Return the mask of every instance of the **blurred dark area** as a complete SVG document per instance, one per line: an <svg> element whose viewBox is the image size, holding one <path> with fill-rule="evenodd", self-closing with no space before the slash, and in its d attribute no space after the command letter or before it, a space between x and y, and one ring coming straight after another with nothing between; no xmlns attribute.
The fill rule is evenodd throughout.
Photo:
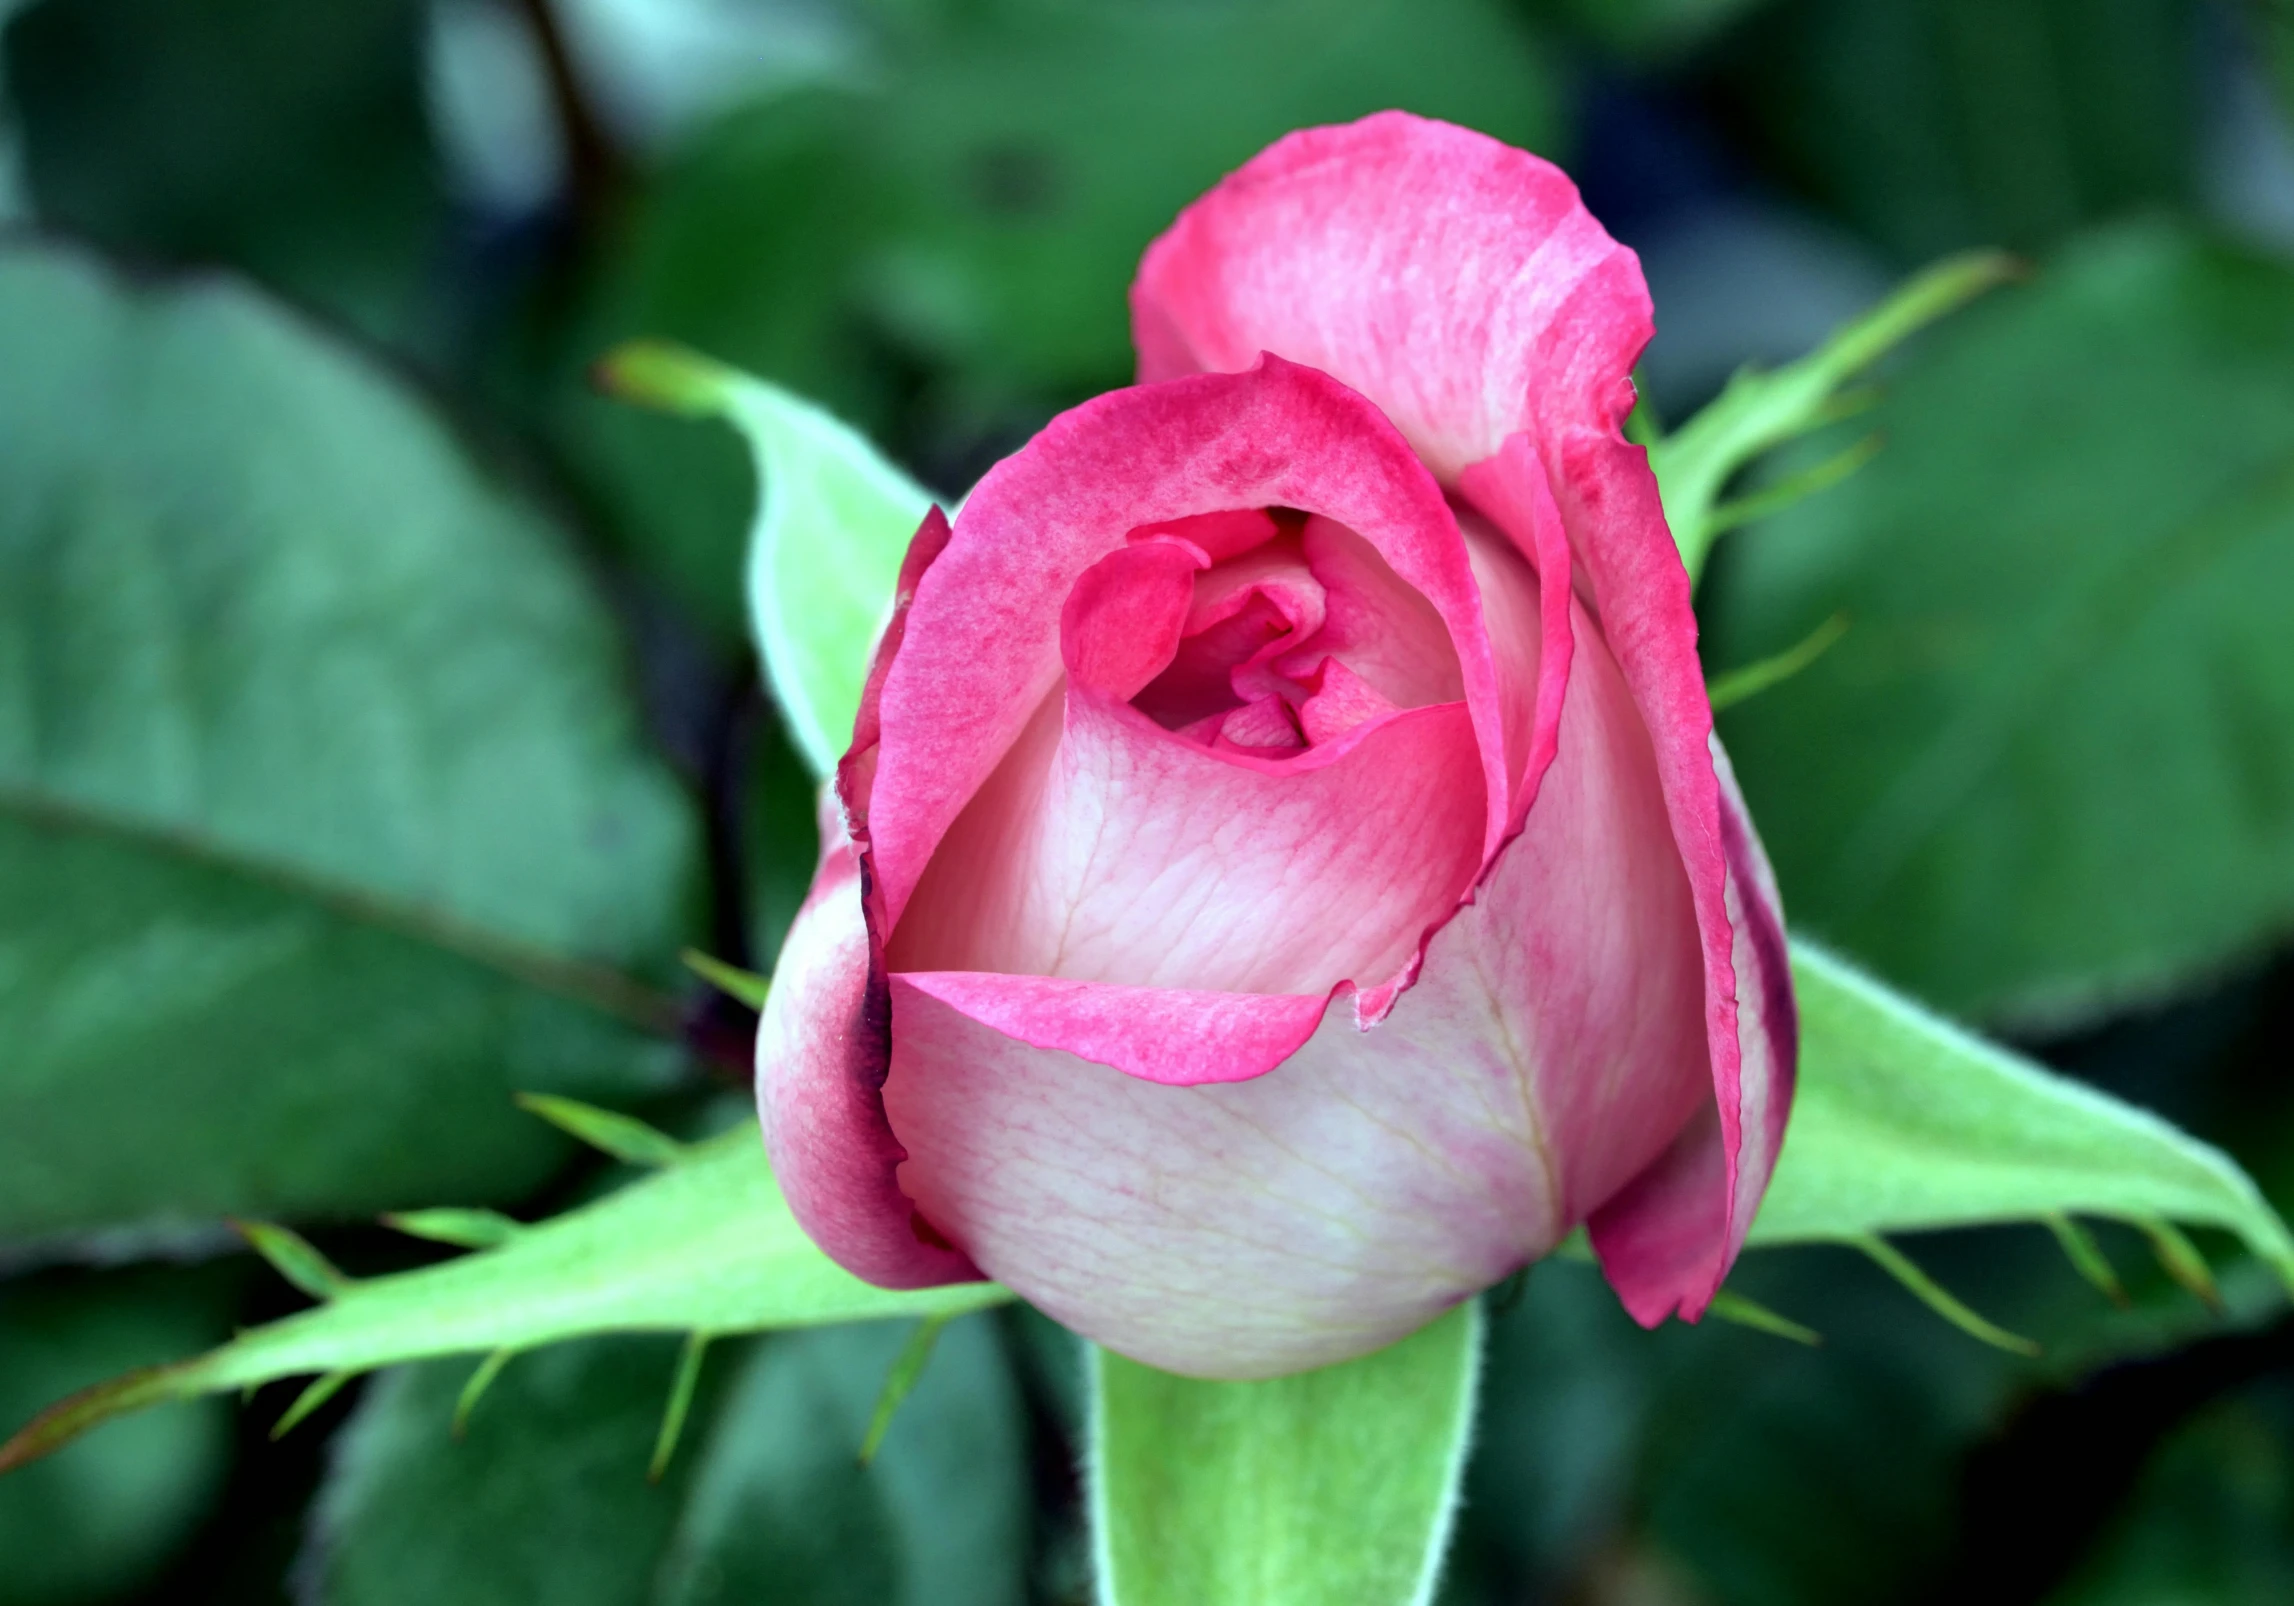
<svg viewBox="0 0 2294 1606"><path fill-rule="evenodd" d="M9 0L0 0L0 256L0 370L107 283L233 286L166 325L122 323L89 398L23 389L0 418L0 1427L88 1381L194 1350L299 1302L214 1225L226 1213L291 1218L354 1272L404 1263L375 1210L447 1202L545 1209L595 1181L507 1092L559 1087L689 1129L719 1118L754 1021L677 975L680 942L767 969L814 866L811 785L776 725L742 636L741 551L756 486L731 433L636 412L594 392L590 365L626 337L674 338L822 400L950 498L1060 408L1130 377L1125 287L1141 249L1188 200L1285 130L1397 106L1470 125L1558 160L1644 265L1658 312L1644 395L1677 424L1743 364L1786 361L1940 254L2003 245L2032 273L1912 344L1818 454L1875 433L1882 450L1857 476L1723 540L1699 604L1711 669L1747 664L1844 615L1842 644L1721 721L1798 925L1941 1008L2219 1143L2294 1212L2294 8L2258 0ZM1586 1266L1547 1263L1499 1316L1446 1606L2215 1606L2294 1601L2294 1318L2261 1269L2209 1238L2226 1309L2212 1311L2161 1271L2136 1233L2102 1229L2131 1303L2106 1303L2038 1228L1996 1228L1907 1246L1974 1307L2046 1346L2034 1361L1980 1347L1847 1250L1753 1252L1737 1285L1823 1336L1816 1349L1719 1323L1641 1333ZM446 1430L461 1371L429 1365L368 1380L274 1443L287 1392L154 1411L0 1482L0 1605L1086 1601L1072 1341L1024 1311L960 1323L875 1466L849 1455L898 1334L764 1338L712 1358L689 1458L659 1485L644 1471L674 1346L603 1340L521 1360L457 1444ZM289 844L312 876L437 908L570 974L623 974L595 1014L137 859L166 832ZM211 752L134 710L246 666L146 651L162 623L309 697ZM175 809L134 844L69 863L28 798L49 783L115 811ZM216 508L259 510L278 542L194 551ZM101 981L58 1003L59 954L100 950ZM132 562L190 601L98 582ZM260 796L212 779L260 748ZM546 851L560 839L598 848L580 877ZM238 574L263 576L259 610L224 599Z"/></svg>

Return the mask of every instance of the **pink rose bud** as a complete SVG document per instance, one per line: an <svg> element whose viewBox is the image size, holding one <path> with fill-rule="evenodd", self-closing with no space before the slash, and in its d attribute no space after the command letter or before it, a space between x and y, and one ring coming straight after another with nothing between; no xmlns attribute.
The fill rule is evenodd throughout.
<svg viewBox="0 0 2294 1606"><path fill-rule="evenodd" d="M1789 1106L1797 1032L1776 888L1711 728L1688 586L1644 454L1620 434L1652 311L1635 256L1607 236L1553 165L1464 130L1394 113L1286 137L1193 205L1147 253L1131 297L1141 382L1063 414L980 482L952 527L935 511L913 541L846 759L816 883L783 951L759 1040L759 1099L771 1157L797 1217L828 1254L866 1280L903 1288L992 1275L1074 1330L1146 1363L1203 1377L1273 1376L1379 1348L1547 1252L1580 1222L1624 1304L1644 1323L1704 1312L1740 1247L1774 1165Z"/></svg>

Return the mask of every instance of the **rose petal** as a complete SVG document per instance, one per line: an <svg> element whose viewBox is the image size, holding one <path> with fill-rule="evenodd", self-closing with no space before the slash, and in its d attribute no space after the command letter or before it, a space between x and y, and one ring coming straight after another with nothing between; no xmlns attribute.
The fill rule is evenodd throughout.
<svg viewBox="0 0 2294 1606"><path fill-rule="evenodd" d="M881 1092L889 1063L890 1001L871 964L871 940L863 914L859 856L831 806L823 809L822 836L827 847L810 892L785 941L758 1031L757 1090L760 1117L774 1173L801 1227L831 1258L856 1275L887 1288L922 1287L979 1277L968 1258L918 1229L915 1208L896 1183L895 1168L906 1157L885 1117Z"/></svg>
<svg viewBox="0 0 2294 1606"><path fill-rule="evenodd" d="M1321 369L1373 398L1445 481L1534 421L1548 429L1601 414L1647 336L1648 303L1636 260L1586 212L1570 179L1547 161L1465 129L1390 111L1348 125L1304 130L1275 143L1187 209L1146 254L1130 296L1142 380L1249 367L1263 350Z"/></svg>
<svg viewBox="0 0 2294 1606"><path fill-rule="evenodd" d="M1480 866L1483 817L1480 756L1461 703L1401 711L1351 729L1332 744L1276 759L1207 749L1158 727L1136 710L1079 686L1070 690L1056 735L1047 710L946 837L889 948L893 971L985 971L1227 993L1323 995L1342 982L1379 982L1413 956L1422 932L1448 915Z"/></svg>
<svg viewBox="0 0 2294 1606"><path fill-rule="evenodd" d="M885 678L880 713L884 738L869 805L874 861L889 918L897 922L942 837L1006 754L1062 674L1058 632L1061 609L1081 573L1140 527L1222 508L1292 507L1324 515L1354 530L1441 613L1458 656L1464 696L1483 757L1486 856L1503 832L1510 789L1496 671L1473 576L1442 492L1376 408L1325 375L1271 357L1247 374L1201 376L1104 395L1054 420L1027 448L995 467L968 498L948 547L919 582L903 646Z"/></svg>
<svg viewBox="0 0 2294 1606"><path fill-rule="evenodd" d="M1420 984L1367 1032L1333 1010L1299 1051L1258 1079L1217 1086L1163 1087L1040 1044L1058 1036L940 978L896 978L888 1113L911 1153L900 1180L928 1215L992 1273L1074 1329L1158 1367L1207 1376L1265 1376L1349 1358L1392 1340L1550 1248L1576 1218L1647 1167L1709 1091L1697 930L1646 737L1617 669L1583 620L1581 657L1539 804L1472 904L1432 937Z"/></svg>
<svg viewBox="0 0 2294 1606"><path fill-rule="evenodd" d="M1036 1048L1064 1050L1080 1059L1158 1084L1184 1086L1244 1081L1264 1074L1295 1052L1315 1033L1329 1002L1329 996L1219 992L1129 986L1039 976L937 971L894 975L894 997L926 996L1005 1036Z"/></svg>
<svg viewBox="0 0 2294 1606"><path fill-rule="evenodd" d="M1795 1077L1798 1029L1784 925L1775 881L1717 737L1711 748L1722 785L1722 829L1727 858L1727 907L1733 932L1732 961L1740 992L1736 1029L1742 1046L1735 1140L1723 1129L1724 1104L1710 1104L1658 1162L1590 1219L1592 1245L1627 1310L1646 1326L1693 1302L1699 1314L1742 1246L1780 1152Z"/></svg>

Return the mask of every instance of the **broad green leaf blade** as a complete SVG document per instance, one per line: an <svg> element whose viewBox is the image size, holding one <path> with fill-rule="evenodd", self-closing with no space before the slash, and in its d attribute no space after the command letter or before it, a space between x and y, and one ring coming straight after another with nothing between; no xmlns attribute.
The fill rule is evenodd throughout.
<svg viewBox="0 0 2294 1606"><path fill-rule="evenodd" d="M197 1360L124 1379L64 1403L0 1451L0 1470L52 1448L99 1420L146 1404L307 1374L364 1370L428 1356L524 1349L607 1332L701 1332L724 1335L899 1315L950 1314L986 1307L1010 1298L999 1286L982 1283L898 1293L868 1285L837 1267L804 1236L771 1177L755 1127L746 1125L691 1148L683 1161L585 1207L528 1228L501 1245L421 1269L353 1282L325 1305L249 1331Z"/></svg>
<svg viewBox="0 0 2294 1606"><path fill-rule="evenodd" d="M2230 1230L2294 1286L2294 1238L2233 1160L2159 1119L1969 1034L1811 944L1794 944L1793 971L1802 1030L1799 1078L1782 1158L1748 1241L1754 1245L1855 1240L1866 1235L2077 1214L2131 1222L2164 1218Z"/></svg>
<svg viewBox="0 0 2294 1606"><path fill-rule="evenodd" d="M1891 378L1887 401L1853 428L1883 430L1887 449L1842 485L1730 540L1731 563L1704 616L1716 666L1736 665L1787 647L1835 612L1852 621L1843 640L1804 673L1722 716L1721 729L1778 871L1793 921L1954 1014L2058 1026L2204 978L2294 931L2294 427L2294 273L2284 264L2160 226L2100 235L1938 333Z"/></svg>
<svg viewBox="0 0 2294 1606"><path fill-rule="evenodd" d="M640 342L613 353L600 372L608 387L632 400L731 423L753 450L760 498L751 532L746 583L751 623L774 693L798 748L818 777L829 775L849 744L872 649L882 627L908 545L932 499L850 427L791 392L675 347Z"/></svg>
<svg viewBox="0 0 2294 1606"><path fill-rule="evenodd" d="M17 245L0 258L0 896L0 1238L257 1217L358 1216L415 1202L480 1203L530 1191L572 1148L509 1103L518 1087L614 1101L662 1089L679 1073L675 1051L649 1034L676 1022L673 981L698 840L690 801L644 740L615 624L556 530L487 474L408 387L245 290L211 279L178 289L129 284L74 251Z"/></svg>
<svg viewBox="0 0 2294 1606"><path fill-rule="evenodd" d="M1174 1376L1097 1350L1093 1352L1091 1502L1103 1606L1422 1606L1431 1599L1454 1513L1474 1412L1482 1336L1480 1304L1472 1301L1395 1346L1353 1362L1267 1382L1210 1382Z"/></svg>
<svg viewBox="0 0 2294 1606"><path fill-rule="evenodd" d="M2015 262L1996 253L1979 252L1948 259L1914 277L1879 306L1840 329L1821 348L1773 372L1741 369L1713 402L1649 450L1650 464L1659 481L1668 521L1692 581L1699 577L1714 538L1735 520L1720 507L1721 494L1734 474L1761 454L1822 426L1835 416L1839 388L1915 332L2015 274Z"/></svg>
<svg viewBox="0 0 2294 1606"><path fill-rule="evenodd" d="M545 1601L557 1606L686 1606L747 1601L802 1606L1018 1606L1026 1600L1030 1487L1023 1409L991 1321L957 1321L874 1467L862 1468L852 1454L874 1393L902 1340L897 1323L713 1346L682 1451L658 1485L646 1481L646 1461L678 1354L669 1341L626 1337L569 1344L512 1362L472 1420L460 1445L447 1436L464 1367L436 1361L378 1378L344 1430L319 1510L307 1563L311 1606L482 1606Z"/></svg>

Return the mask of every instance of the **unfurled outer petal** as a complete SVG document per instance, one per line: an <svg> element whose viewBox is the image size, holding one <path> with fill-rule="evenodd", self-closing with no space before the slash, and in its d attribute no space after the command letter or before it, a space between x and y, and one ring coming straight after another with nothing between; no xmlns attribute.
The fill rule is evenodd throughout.
<svg viewBox="0 0 2294 1606"><path fill-rule="evenodd" d="M1716 736L1712 749L1722 788L1721 826L1727 863L1726 899L1732 934L1732 965L1739 992L1736 1028L1741 1049L1734 1138L1725 1128L1718 1099L1686 1127L1665 1155L1590 1218L1590 1236L1606 1273L1629 1312L1651 1326L1702 1290L1701 1309L1741 1248L1780 1153L1795 1078L1798 1027L1782 913L1774 877Z"/></svg>
<svg viewBox="0 0 2294 1606"><path fill-rule="evenodd" d="M776 1177L798 1220L813 1241L848 1271L882 1286L904 1288L975 1279L979 1275L967 1258L917 1221L914 1206L896 1183L896 1167L906 1156L886 1119L881 1092L889 1061L890 1002L864 915L861 860L833 802L822 810L823 862L781 952L759 1029L757 1092L761 1123Z"/></svg>
<svg viewBox="0 0 2294 1606"><path fill-rule="evenodd" d="M1549 429L1601 414L1648 334L1648 300L1636 259L1590 217L1570 180L1548 161L1461 128L1391 111L1348 125L1303 130L1280 140L1195 203L1148 249L1131 294L1141 379L1247 368L1265 351L1326 371L1376 401L1445 482L1533 422Z"/></svg>
<svg viewBox="0 0 2294 1606"><path fill-rule="evenodd" d="M880 901L872 896L866 825L867 802L877 754L878 704L886 670L899 648L917 581L944 548L950 531L936 507L927 514L903 561L891 615L866 679L853 742L820 802L823 853L812 887L783 945L758 1031L756 1092L763 1135L776 1177L800 1224L819 1246L848 1271L884 1287L920 1287L978 1278L977 1269L921 1218L896 1181L896 1167L906 1157L885 1116L882 1089L890 1064L890 1003L883 968Z"/></svg>
<svg viewBox="0 0 2294 1606"><path fill-rule="evenodd" d="M1267 1376L1341 1360L1390 1342L1549 1249L1568 1227L1650 1164L1709 1092L1696 929L1647 740L1617 669L1580 615L1580 652L1538 804L1471 904L1433 936L1418 984L1367 1032L1333 1010L1296 1053L1256 1079L1216 1085L1158 1086L1153 1059L1124 1070L1030 1042L1028 1025L956 990L971 978L893 976L893 1062L885 1106L909 1153L900 1181L928 1217L992 1274L1074 1329L1147 1363L1200 1376Z"/></svg>

